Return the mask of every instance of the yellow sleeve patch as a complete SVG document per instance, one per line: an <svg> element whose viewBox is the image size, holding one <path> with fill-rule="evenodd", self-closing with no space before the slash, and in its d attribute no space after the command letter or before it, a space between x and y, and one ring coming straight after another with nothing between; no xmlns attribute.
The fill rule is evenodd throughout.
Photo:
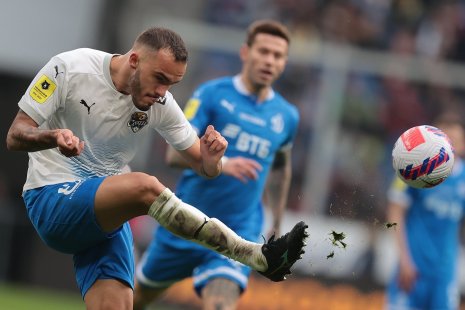
<svg viewBox="0 0 465 310"><path fill-rule="evenodd" d="M36 83L34 84L29 93L32 98L39 103L43 103L52 95L56 88L56 84L49 78L45 75L42 75Z"/></svg>
<svg viewBox="0 0 465 310"><path fill-rule="evenodd" d="M198 99L191 98L187 103L184 109L184 113L187 119L190 120L195 116L200 105L200 100Z"/></svg>
<svg viewBox="0 0 465 310"><path fill-rule="evenodd" d="M405 191L407 188L408 187L406 183L401 180L398 176L396 176L393 181L392 184L392 188L399 191Z"/></svg>

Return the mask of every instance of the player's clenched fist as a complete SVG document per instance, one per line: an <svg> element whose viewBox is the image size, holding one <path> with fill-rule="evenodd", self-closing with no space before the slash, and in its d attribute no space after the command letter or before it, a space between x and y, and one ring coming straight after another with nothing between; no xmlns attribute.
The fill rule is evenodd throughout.
<svg viewBox="0 0 465 310"><path fill-rule="evenodd" d="M209 125L200 140L200 150L202 157L203 171L206 176L217 176L221 171L221 159L223 156L227 147L228 143L224 137L217 131L216 131L212 125Z"/></svg>
<svg viewBox="0 0 465 310"><path fill-rule="evenodd" d="M201 144L202 156L206 152L211 156L217 157L219 160L222 157L227 147L228 143L224 137L217 131L216 131L212 125L209 125L206 130L204 135L200 138Z"/></svg>
<svg viewBox="0 0 465 310"><path fill-rule="evenodd" d="M80 155L84 148L84 141L80 141L80 139L74 135L72 131L67 129L59 129L57 135L57 146L59 150L64 156L69 157Z"/></svg>

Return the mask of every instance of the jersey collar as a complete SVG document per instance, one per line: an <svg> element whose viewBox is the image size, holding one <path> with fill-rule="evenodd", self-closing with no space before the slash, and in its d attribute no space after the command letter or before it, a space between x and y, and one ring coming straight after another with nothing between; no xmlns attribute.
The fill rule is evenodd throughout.
<svg viewBox="0 0 465 310"><path fill-rule="evenodd" d="M110 65L111 59L115 56L120 55L118 54L107 54L104 59L103 66L103 70L105 78L106 79L108 84L117 92L120 93L116 88L112 80L110 70Z"/></svg>
<svg viewBox="0 0 465 310"><path fill-rule="evenodd" d="M254 97L256 97L250 93L247 89L240 76L240 74L233 76L233 83L236 90L240 93L247 96ZM274 90L271 87L270 90L265 100L265 101L270 100L274 98L275 94Z"/></svg>

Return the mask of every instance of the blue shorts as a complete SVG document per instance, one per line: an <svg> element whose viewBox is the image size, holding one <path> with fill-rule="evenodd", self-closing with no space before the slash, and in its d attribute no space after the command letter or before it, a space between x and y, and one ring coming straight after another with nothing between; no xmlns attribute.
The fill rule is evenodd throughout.
<svg viewBox="0 0 465 310"><path fill-rule="evenodd" d="M451 279L447 280L436 277L431 277L419 276L416 281L411 291L406 292L398 286L398 278L397 273L391 280L387 287L386 297L387 303L386 309L389 310L434 310L438 309L445 310L457 310L459 307L459 289L456 279Z"/></svg>
<svg viewBox="0 0 465 310"><path fill-rule="evenodd" d="M26 191L23 195L29 218L43 241L50 247L62 253L73 254L74 265L77 282L83 297L97 279L117 279L133 288L134 263L133 250L133 240L130 225L126 223L113 232L107 233L102 230L97 222L94 210L94 202L97 189L106 177L101 177L72 182L50 185Z"/></svg>
<svg viewBox="0 0 465 310"><path fill-rule="evenodd" d="M150 288L165 288L174 283L189 277L193 277L194 286L197 293L200 296L202 288L214 278L225 278L237 283L243 293L247 285L251 269L249 267L195 243L180 238L172 234L162 227L158 227L153 240L141 260L136 272L136 276L139 283L144 286ZM257 241L257 233L253 232L251 237L235 231L245 239Z"/></svg>

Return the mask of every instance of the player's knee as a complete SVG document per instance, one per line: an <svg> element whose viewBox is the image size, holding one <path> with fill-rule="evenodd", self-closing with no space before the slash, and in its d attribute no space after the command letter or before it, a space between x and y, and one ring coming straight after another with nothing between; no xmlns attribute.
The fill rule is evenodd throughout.
<svg viewBox="0 0 465 310"><path fill-rule="evenodd" d="M132 300L129 298L121 298L121 296L102 296L98 309L103 310L123 309L132 310L133 308Z"/></svg>
<svg viewBox="0 0 465 310"><path fill-rule="evenodd" d="M132 289L125 284L117 280L111 279L113 280L97 280L91 288L87 293L85 297L85 302L88 309L98 309L102 310L119 309L129 310L133 308L133 304Z"/></svg>
<svg viewBox="0 0 465 310"><path fill-rule="evenodd" d="M153 202L163 190L165 188L161 182L154 176L139 172L133 173L132 186L137 194L136 195L144 204L149 205L153 203Z"/></svg>
<svg viewBox="0 0 465 310"><path fill-rule="evenodd" d="M145 307L159 298L165 290L165 288L148 288L144 287L136 282L135 286L133 304L133 309L136 310L141 310L145 309Z"/></svg>
<svg viewBox="0 0 465 310"><path fill-rule="evenodd" d="M234 282L228 279L219 277L212 280L208 282L201 292L202 299L203 303L203 309L225 309L231 310L236 309L238 300L240 296L240 287Z"/></svg>

